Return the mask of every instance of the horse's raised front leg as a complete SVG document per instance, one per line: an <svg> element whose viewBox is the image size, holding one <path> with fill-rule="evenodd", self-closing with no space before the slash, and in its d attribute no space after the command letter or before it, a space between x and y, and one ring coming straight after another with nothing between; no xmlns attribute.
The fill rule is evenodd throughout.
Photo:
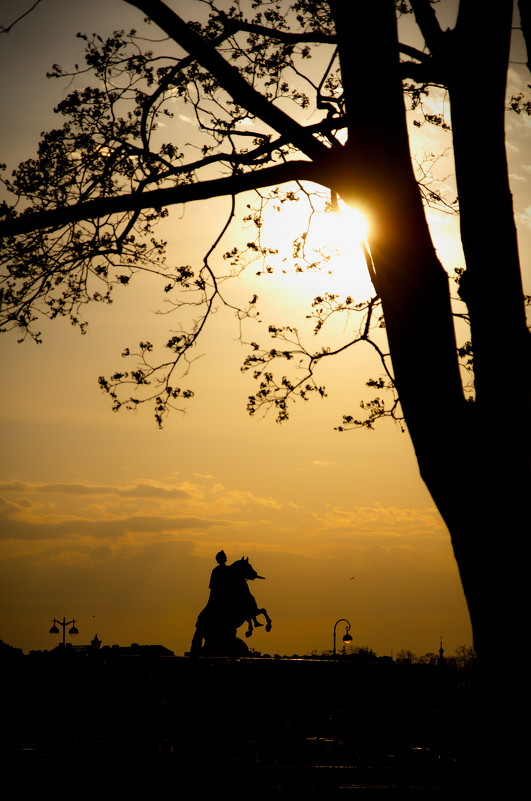
<svg viewBox="0 0 531 801"><path fill-rule="evenodd" d="M257 614L263 614L266 620L266 631L271 631L272 626L272 622L265 608L263 608L258 610Z"/></svg>

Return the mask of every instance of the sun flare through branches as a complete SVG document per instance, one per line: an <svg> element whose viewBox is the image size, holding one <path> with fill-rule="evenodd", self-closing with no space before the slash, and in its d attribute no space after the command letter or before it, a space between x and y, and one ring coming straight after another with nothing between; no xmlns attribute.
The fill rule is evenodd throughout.
<svg viewBox="0 0 531 801"><path fill-rule="evenodd" d="M353 296L357 302L366 300L375 294L368 272L363 251L369 235L369 221L364 213L338 199L335 210L320 198L319 204L314 196L265 207L262 211L260 245L268 251L265 271L283 275L283 289L320 293L325 291L344 296Z"/></svg>

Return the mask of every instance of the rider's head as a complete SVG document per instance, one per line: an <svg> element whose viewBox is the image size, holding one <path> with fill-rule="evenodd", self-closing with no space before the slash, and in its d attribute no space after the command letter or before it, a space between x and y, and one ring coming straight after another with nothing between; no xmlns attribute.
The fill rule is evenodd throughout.
<svg viewBox="0 0 531 801"><path fill-rule="evenodd" d="M227 557L224 551L222 549L221 551L217 553L215 558L218 563L218 564L222 564L226 563L227 559Z"/></svg>

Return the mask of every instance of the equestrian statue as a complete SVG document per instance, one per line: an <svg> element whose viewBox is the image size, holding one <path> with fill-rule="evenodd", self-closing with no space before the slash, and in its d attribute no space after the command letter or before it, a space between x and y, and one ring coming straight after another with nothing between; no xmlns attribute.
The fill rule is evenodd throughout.
<svg viewBox="0 0 531 801"><path fill-rule="evenodd" d="M265 608L259 608L248 586L248 581L265 578L256 573L246 556L228 566L225 551L220 551L216 556L217 565L212 572L209 585L210 593L207 604L198 617L189 656L244 656L250 651L245 642L237 637L237 629L247 623L246 638L252 636L254 628L264 626L257 619L260 615L266 619L265 629L269 632L272 626L272 622Z"/></svg>

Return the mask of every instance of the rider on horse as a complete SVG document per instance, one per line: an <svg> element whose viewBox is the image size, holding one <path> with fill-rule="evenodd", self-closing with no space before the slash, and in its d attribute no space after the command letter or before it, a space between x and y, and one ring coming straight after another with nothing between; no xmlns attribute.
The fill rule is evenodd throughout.
<svg viewBox="0 0 531 801"><path fill-rule="evenodd" d="M252 567L247 557L227 566L227 556L223 550L216 555L217 566L212 571L209 585L210 591L209 600L197 619L196 630L192 642L190 653L196 656L203 648L203 639L205 643L205 649L216 655L224 655L223 651L233 651L238 642L241 650L246 647L236 636L237 629L247 620L248 626L245 636L250 637L254 627L263 626L256 619L260 613L266 617L266 632L271 630L271 621L265 609L259 609L254 598L246 582L258 578L262 579Z"/></svg>

